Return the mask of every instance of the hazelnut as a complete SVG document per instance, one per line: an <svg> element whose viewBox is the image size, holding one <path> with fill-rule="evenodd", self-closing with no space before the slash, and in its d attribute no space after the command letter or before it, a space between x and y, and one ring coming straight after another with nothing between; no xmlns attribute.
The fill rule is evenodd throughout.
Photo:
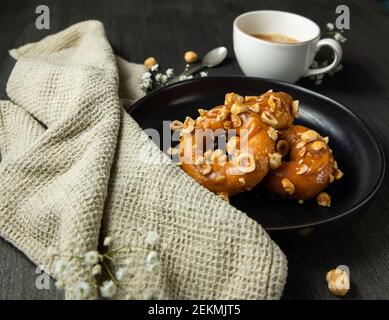
<svg viewBox="0 0 389 320"><path fill-rule="evenodd" d="M227 192L221 192L217 194L224 200L228 202L229 202L229 196Z"/></svg>
<svg viewBox="0 0 389 320"><path fill-rule="evenodd" d="M350 289L350 278L349 274L348 267L344 266L339 266L335 269L331 270L327 273L326 278L328 285L328 287L331 293L337 296L343 296L347 294L347 293Z"/></svg>
<svg viewBox="0 0 389 320"><path fill-rule="evenodd" d="M279 153L274 153L270 154L269 152L269 164L271 169L274 170L281 166L282 161L281 163L282 155Z"/></svg>
<svg viewBox="0 0 389 320"><path fill-rule="evenodd" d="M239 171L240 170L245 173L249 173L254 171L256 167L256 164L253 155L250 153L245 152L238 155L236 161L239 167Z"/></svg>
<svg viewBox="0 0 389 320"><path fill-rule="evenodd" d="M194 129L194 126L195 124L193 119L189 117L186 117L186 119L183 125L183 127L181 131L183 134L187 134L191 133Z"/></svg>
<svg viewBox="0 0 389 320"><path fill-rule="evenodd" d="M287 178L283 178L281 182L282 185L286 193L290 194L288 195L293 195L295 191L295 187L292 182L288 179Z"/></svg>
<svg viewBox="0 0 389 320"><path fill-rule="evenodd" d="M311 149L315 151L320 151L322 149L326 149L326 144L324 142L320 141L314 141L311 146Z"/></svg>
<svg viewBox="0 0 389 320"><path fill-rule="evenodd" d="M273 128L274 127L269 127L269 129L267 131L268 136L274 141L276 141L278 138L278 131ZM289 145L288 148L289 150ZM279 151L278 149L277 151Z"/></svg>
<svg viewBox="0 0 389 320"><path fill-rule="evenodd" d="M211 165L207 164L202 164L198 165L199 170L201 174L205 176L211 173L212 172L212 168Z"/></svg>
<svg viewBox="0 0 389 320"><path fill-rule="evenodd" d="M320 136L316 131L312 130L308 130L304 132L303 132L301 136L301 139L305 142L311 142L316 140L319 139Z"/></svg>
<svg viewBox="0 0 389 320"><path fill-rule="evenodd" d="M173 131L178 131L182 129L183 128L183 124L182 122L178 120L175 120L170 123L170 129Z"/></svg>
<svg viewBox="0 0 389 320"><path fill-rule="evenodd" d="M156 65L158 63L156 59L153 57L148 57L148 58L144 60L144 66L149 70L150 70L152 66Z"/></svg>
<svg viewBox="0 0 389 320"><path fill-rule="evenodd" d="M240 115L235 114L231 114L231 120L234 128L237 128L241 126L242 122L239 116Z"/></svg>
<svg viewBox="0 0 389 320"><path fill-rule="evenodd" d="M321 192L316 198L318 205L323 206L325 206L330 207L331 203L331 198L328 193L324 192Z"/></svg>
<svg viewBox="0 0 389 320"><path fill-rule="evenodd" d="M292 103L292 110L293 114L297 119L299 115L299 100L294 100Z"/></svg>
<svg viewBox="0 0 389 320"><path fill-rule="evenodd" d="M278 124L278 120L269 112L268 111L264 111L261 115L261 119L268 125L270 126L274 126Z"/></svg>
<svg viewBox="0 0 389 320"><path fill-rule="evenodd" d="M336 180L337 180L341 179L344 175L344 174L340 169L336 169L335 174L334 176Z"/></svg>
<svg viewBox="0 0 389 320"><path fill-rule="evenodd" d="M184 55L184 60L188 63L193 63L197 61L198 59L198 54L193 51L187 51Z"/></svg>
<svg viewBox="0 0 389 320"><path fill-rule="evenodd" d="M302 164L299 169L298 169L296 173L297 175L301 175L305 174L308 170L309 169L308 165L304 164Z"/></svg>

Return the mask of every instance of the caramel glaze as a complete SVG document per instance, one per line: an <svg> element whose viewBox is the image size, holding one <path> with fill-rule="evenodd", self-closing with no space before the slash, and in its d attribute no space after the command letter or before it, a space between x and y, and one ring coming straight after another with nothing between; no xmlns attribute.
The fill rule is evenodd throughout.
<svg viewBox="0 0 389 320"><path fill-rule="evenodd" d="M231 121L231 113L224 120L216 119L222 108L227 106L222 105L214 108L206 112L206 114L198 118L195 122L195 130L191 134L183 134L179 149L180 153L181 167L185 171L197 181L211 191L218 193L223 192L233 195L250 189L257 185L267 174L269 170L269 164L268 153L274 153L275 144L273 140L268 136L267 131L269 127L262 121L260 115L251 111L247 111L239 114L241 121L241 125L232 129L236 129L236 151L229 154L224 165L217 161L209 162L212 170L209 174L205 175L200 172L201 166L194 164L195 159L204 156L205 147L196 145L196 129L210 129L206 132L212 136L216 130L227 133L225 126L226 122ZM242 172L241 165L236 161L239 155L246 152L252 155L255 162L255 169L250 172ZM248 139L247 150L240 150L240 139ZM190 154L190 150L194 147L195 151Z"/></svg>
<svg viewBox="0 0 389 320"><path fill-rule="evenodd" d="M272 192L283 197L301 200L308 200L314 197L330 185L334 179L334 175L336 170L336 165L330 149L321 136L313 141L308 142L303 146L301 134L311 129L301 126L295 125L279 133L279 140L284 140L288 142L290 149L289 161L283 161L280 167L275 170L271 171L264 181L268 189ZM286 177L294 186L294 190L293 194L288 193L283 186L282 181ZM314 150L312 146L315 141L322 141L324 146L321 150ZM304 165L308 166L308 170L302 174L297 174L304 171ZM304 153L302 149L306 148Z"/></svg>

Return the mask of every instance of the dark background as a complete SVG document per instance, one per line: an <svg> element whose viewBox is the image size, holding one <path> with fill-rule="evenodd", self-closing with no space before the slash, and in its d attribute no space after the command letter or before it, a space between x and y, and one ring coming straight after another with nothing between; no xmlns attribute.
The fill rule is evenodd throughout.
<svg viewBox="0 0 389 320"><path fill-rule="evenodd" d="M261 9L274 9L290 11L307 16L324 28L327 22L335 22L335 7L340 4L348 4L351 12L351 29L345 34L348 40L344 46L343 71L333 77L326 77L322 85L318 87L306 79L298 83L324 94L345 104L364 120L382 141L387 159L389 147L389 43L389 12L383 1L366 0L354 1L339 0L273 1L269 0L183 1L176 0L98 1L94 0L42 1L0 0L0 98L6 99L5 86L14 63L6 51L28 42L36 41L47 35L60 30L74 23L87 19L99 19L105 24L107 35L116 53L133 62L143 62L145 57L155 56L164 68L173 67L178 71L184 68L183 53L191 49L202 55L212 48L223 44L230 50L229 61L217 69L210 70L209 75L242 74L234 58L232 46L232 22L236 16L246 11ZM286 250L289 261L289 273L283 299L337 299L329 293L325 279L326 272L340 264L348 265L351 271L352 287L345 299L389 299L389 183L387 176L368 213L348 230L337 236L314 245ZM22 253L0 238L0 299L58 299L63 297L61 292L56 291L52 281L50 290L37 290L35 286L35 267ZM49 5L51 15L51 30L37 30L35 26L35 8L41 4Z"/></svg>

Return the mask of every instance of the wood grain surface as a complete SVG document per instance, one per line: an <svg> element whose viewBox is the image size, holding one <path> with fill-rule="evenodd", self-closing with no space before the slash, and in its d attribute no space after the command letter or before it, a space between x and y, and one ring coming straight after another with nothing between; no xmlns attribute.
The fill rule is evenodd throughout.
<svg viewBox="0 0 389 320"><path fill-rule="evenodd" d="M38 40L47 35L60 30L76 22L88 19L98 19L104 23L108 37L116 53L131 61L142 62L146 56L155 56L164 67L174 67L177 71L184 68L183 53L191 49L202 55L212 48L221 45L227 46L230 52L228 61L218 68L209 71L209 75L242 74L234 58L232 43L232 21L238 15L246 11L261 9L275 9L295 12L309 17L322 26L335 20L335 9L338 4L348 4L351 12L351 28L345 36L349 39L344 46L344 70L335 76L326 78L320 87L305 79L298 83L337 100L349 107L367 123L381 140L388 159L389 141L389 12L379 2L372 0L348 1L321 0L291 1L259 0L197 1L181 1L177 0L155 1L148 0L126 1L121 0L101 1L92 0L50 1L1 0L0 8L0 98L4 100L7 80L14 64L6 51L25 43ZM389 299L389 182L386 176L384 183L368 213L348 230L335 237L314 245L286 250L289 261L289 275L283 299L336 299L328 292L325 275L328 270L340 264L346 264L351 268L352 289L345 299ZM20 252L4 240L0 238L0 299L63 299L62 293L56 290L52 282L49 290L38 290L35 285L37 275L35 266ZM51 13L51 30L37 30L35 26L35 7L43 3L49 6Z"/></svg>

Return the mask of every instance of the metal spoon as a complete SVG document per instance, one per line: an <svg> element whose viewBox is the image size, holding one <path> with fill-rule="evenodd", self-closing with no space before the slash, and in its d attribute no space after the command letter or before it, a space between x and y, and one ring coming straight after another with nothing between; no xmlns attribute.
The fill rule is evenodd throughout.
<svg viewBox="0 0 389 320"><path fill-rule="evenodd" d="M188 70L184 72L183 73L182 75L188 76L197 73L202 70L206 68L211 68L216 66L223 62L224 60L227 56L228 52L227 48L222 46L214 49L208 52L204 57L201 64ZM181 77L179 76L168 82L170 83L178 81Z"/></svg>

